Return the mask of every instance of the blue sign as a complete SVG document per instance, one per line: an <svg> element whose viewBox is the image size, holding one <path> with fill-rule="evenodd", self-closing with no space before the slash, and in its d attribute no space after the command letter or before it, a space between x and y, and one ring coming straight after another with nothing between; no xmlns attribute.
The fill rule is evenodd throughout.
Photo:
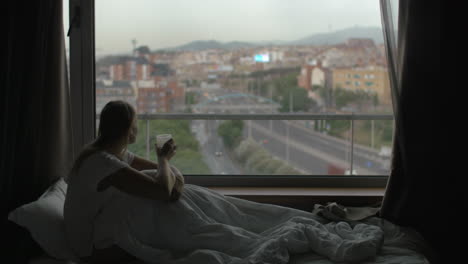
<svg viewBox="0 0 468 264"><path fill-rule="evenodd" d="M257 62L269 62L269 54L257 54L256 56L255 54L254 60Z"/></svg>

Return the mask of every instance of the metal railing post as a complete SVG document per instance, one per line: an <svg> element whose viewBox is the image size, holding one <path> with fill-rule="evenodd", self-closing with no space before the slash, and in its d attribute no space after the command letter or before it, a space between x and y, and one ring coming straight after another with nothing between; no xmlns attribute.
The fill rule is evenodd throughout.
<svg viewBox="0 0 468 264"><path fill-rule="evenodd" d="M351 120L351 149L350 166L350 175L353 175L353 167L354 149L354 116Z"/></svg>
<svg viewBox="0 0 468 264"><path fill-rule="evenodd" d="M288 164L290 161L289 144L289 121L290 120L286 121L286 160Z"/></svg>
<svg viewBox="0 0 468 264"><path fill-rule="evenodd" d="M150 131L149 126L149 118L146 118L146 159L149 159L150 148L149 139L149 135Z"/></svg>

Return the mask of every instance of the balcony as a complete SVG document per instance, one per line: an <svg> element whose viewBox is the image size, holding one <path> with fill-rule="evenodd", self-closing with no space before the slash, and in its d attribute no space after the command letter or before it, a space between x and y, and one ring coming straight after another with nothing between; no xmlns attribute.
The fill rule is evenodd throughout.
<svg viewBox="0 0 468 264"><path fill-rule="evenodd" d="M383 124L390 125L393 133L393 115L357 114L139 114L139 134L136 144L130 145L129 150L148 159L156 160L153 148L155 135L163 133L172 133L179 147L177 153L183 157L177 160L177 154L174 159L177 167L181 167L189 182L200 184L206 186L230 187L237 186L303 187L312 186L317 188L330 187L343 188L356 187L384 187L389 173L390 155L382 155L383 148L388 152L388 147L378 147L377 134L383 134L379 127ZM243 127L238 141L228 147L223 137L219 135L219 127L227 120L242 120ZM366 133L362 133L369 125L370 137L367 144L358 143ZM186 143L191 136L197 145L189 156L188 145L192 146L195 143ZM342 127L340 135L334 135L332 126ZM185 136L177 133L176 129L187 130ZM194 169L205 162L205 169ZM246 152L241 151L242 146L251 150ZM275 170L274 162L281 165ZM185 128L176 128L180 124L184 124ZM247 141L253 145L245 147ZM197 159L190 157L196 155Z"/></svg>

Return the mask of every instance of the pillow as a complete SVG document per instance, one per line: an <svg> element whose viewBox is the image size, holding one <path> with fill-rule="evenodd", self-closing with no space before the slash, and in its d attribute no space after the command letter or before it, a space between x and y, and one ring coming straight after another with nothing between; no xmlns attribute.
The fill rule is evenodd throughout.
<svg viewBox="0 0 468 264"><path fill-rule="evenodd" d="M30 232L33 238L47 254L57 259L70 260L75 260L77 259L70 248L68 246L65 233L63 210L67 189L67 185L63 178L61 178L53 184L35 201L21 206L10 212L8 219L25 228Z"/></svg>

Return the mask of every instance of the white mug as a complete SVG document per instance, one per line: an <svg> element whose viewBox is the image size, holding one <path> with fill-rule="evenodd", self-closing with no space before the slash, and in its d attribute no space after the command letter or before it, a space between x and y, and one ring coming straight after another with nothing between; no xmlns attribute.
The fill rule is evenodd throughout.
<svg viewBox="0 0 468 264"><path fill-rule="evenodd" d="M172 135L170 134L160 134L156 136L156 143L159 148L162 148L166 142L168 142L171 138L172 140Z"/></svg>

